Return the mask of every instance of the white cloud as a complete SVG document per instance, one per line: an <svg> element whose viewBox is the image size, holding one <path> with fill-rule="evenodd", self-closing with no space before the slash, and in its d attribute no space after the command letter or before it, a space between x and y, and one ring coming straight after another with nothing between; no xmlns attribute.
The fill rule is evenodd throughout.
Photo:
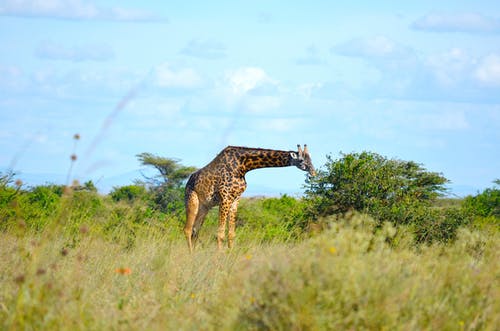
<svg viewBox="0 0 500 331"><path fill-rule="evenodd" d="M229 72L226 76L226 81L230 88L232 92L236 95L243 95L248 93L252 91L258 91L258 89L263 89L266 87L275 86L276 82L270 78L264 70L260 68L256 67L245 67Z"/></svg>
<svg viewBox="0 0 500 331"><path fill-rule="evenodd" d="M377 36L369 38L357 38L335 46L331 50L335 53L346 56L379 59L396 59L405 58L413 54L413 51L408 47L402 45L384 36Z"/></svg>
<svg viewBox="0 0 500 331"><path fill-rule="evenodd" d="M35 95L49 98L56 97L75 97L114 98L122 96L132 89L146 89L145 93L158 94L164 96L168 96L183 94L205 86L204 78L194 69L187 67L178 67L165 63L154 68L149 72L127 68L114 67L104 68L83 68L73 66L68 70L55 63L49 63L37 69L25 73L21 68L14 66L0 66L0 93L6 93L7 97L14 94L27 95Z"/></svg>
<svg viewBox="0 0 500 331"><path fill-rule="evenodd" d="M482 59L477 68L475 72L475 77L482 83L486 85L500 86L500 55L496 54L491 54Z"/></svg>
<svg viewBox="0 0 500 331"><path fill-rule="evenodd" d="M144 72L133 71L128 69L112 68L106 70L92 69L88 68L84 70L79 70L78 67L68 71L60 68L57 66L47 65L41 68L24 73L17 69L16 79L11 75L11 85L17 84L9 89L11 91L31 96L35 95L50 98L55 97L80 97L93 96L94 98L111 97L120 97L140 82L145 76ZM2 87L2 81L3 77L0 69L0 87Z"/></svg>
<svg viewBox="0 0 500 331"><path fill-rule="evenodd" d="M181 68L179 69L173 68L168 62L154 68L154 82L158 87L167 88L181 88L185 89L196 88L201 86L203 81L199 74L195 70L191 68Z"/></svg>
<svg viewBox="0 0 500 331"><path fill-rule="evenodd" d="M495 102L499 101L499 94L492 91L488 86L500 86L500 60L498 55L491 55L482 59L471 54L462 48L453 48L445 52L423 56L410 48L384 37L376 37L374 38L358 38L333 47L332 52L347 56L360 58L379 72L374 81L366 81L358 87L351 88L351 93L372 98L406 98L422 100L439 100ZM323 96L332 99L332 89L326 89L330 84L326 82L320 85L304 90L314 97ZM368 69L363 69L363 77L367 77Z"/></svg>
<svg viewBox="0 0 500 331"><path fill-rule="evenodd" d="M460 83L469 79L471 71L472 71L476 61L473 57L469 56L465 50L458 48L453 48L446 52L429 56L426 63L427 66L432 73L436 80L441 86L448 87L456 86Z"/></svg>
<svg viewBox="0 0 500 331"><path fill-rule="evenodd" d="M500 32L500 19L486 16L478 13L456 13L452 14L436 13L430 13L418 19L411 25L414 29L426 31L439 32L454 32L477 33L496 33Z"/></svg>
<svg viewBox="0 0 500 331"><path fill-rule="evenodd" d="M110 46L102 44L74 46L69 47L56 43L47 41L39 44L36 49L35 53L39 58L53 60L64 60L77 62L86 61L105 61L110 60L114 57L114 53Z"/></svg>
<svg viewBox="0 0 500 331"><path fill-rule="evenodd" d="M160 17L151 11L118 7L104 7L96 6L93 2L82 0L5 0L0 6L0 16L39 17L75 20L103 20L126 21L166 21L166 19Z"/></svg>
<svg viewBox="0 0 500 331"><path fill-rule="evenodd" d="M217 59L225 57L225 53L226 47L221 43L217 41L210 40L206 40L192 39L179 53L186 55L198 58L209 59Z"/></svg>
<svg viewBox="0 0 500 331"><path fill-rule="evenodd" d="M278 82L272 78L262 69L258 67L243 67L226 72L222 80L217 82L214 92L220 102L221 100L226 104L221 108L233 111L247 111L250 113L268 113L277 109L282 105L284 92Z"/></svg>

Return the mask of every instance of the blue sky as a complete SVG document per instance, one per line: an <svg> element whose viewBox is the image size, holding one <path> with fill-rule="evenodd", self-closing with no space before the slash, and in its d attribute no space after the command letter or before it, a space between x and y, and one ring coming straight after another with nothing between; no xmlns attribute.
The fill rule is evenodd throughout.
<svg viewBox="0 0 500 331"><path fill-rule="evenodd" d="M452 192L459 195L474 193L492 185L492 181L500 176L500 4L496 1L352 1L343 3L331 1L184 1L174 5L166 2L59 0L2 0L0 6L0 172L12 167L28 185L65 181L70 170L70 154L79 155L69 175L81 181L93 180L103 192L115 185L125 185L140 177L141 167L135 155L144 152L181 159L182 164L203 167L227 144L288 150L307 142L317 169L324 165L327 154L368 150L393 158L416 161L451 180ZM301 193L305 174L294 168L257 170L247 175L248 194ZM76 132L82 137L76 144L72 137Z"/></svg>

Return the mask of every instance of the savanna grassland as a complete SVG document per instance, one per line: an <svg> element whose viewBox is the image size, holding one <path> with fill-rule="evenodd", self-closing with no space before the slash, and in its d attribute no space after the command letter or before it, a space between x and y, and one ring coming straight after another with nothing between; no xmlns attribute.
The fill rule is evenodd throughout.
<svg viewBox="0 0 500 331"><path fill-rule="evenodd" d="M324 218L319 222L308 224L298 221L307 209L302 200L289 197L243 200L240 209L236 248L217 252L215 242L216 210L210 213L201 233L200 243L193 255L189 254L182 232L182 222L177 216L152 209L142 200L117 201L88 190L64 189L52 186L35 188L24 192L13 187L4 187L2 191L0 269L0 328L6 330L462 330L496 330L500 324L500 237L496 224L458 227L454 241L416 244L413 227L375 221L371 216L353 212Z"/></svg>
<svg viewBox="0 0 500 331"><path fill-rule="evenodd" d="M463 199L444 199L442 193L447 180L441 174L428 172L418 163L387 159L375 153L344 154L338 161L331 157L315 178L308 178L305 197L243 198L238 211L235 249L216 250L217 209L210 212L200 233L200 239L193 254L189 253L182 230L184 221L183 182L193 169L179 164L174 160L144 153L137 156L142 163L156 167L163 176L153 181L115 188L107 195L99 194L92 183L27 187L11 173L0 175L0 330L11 330L496 330L500 329L500 189L494 187Z"/></svg>

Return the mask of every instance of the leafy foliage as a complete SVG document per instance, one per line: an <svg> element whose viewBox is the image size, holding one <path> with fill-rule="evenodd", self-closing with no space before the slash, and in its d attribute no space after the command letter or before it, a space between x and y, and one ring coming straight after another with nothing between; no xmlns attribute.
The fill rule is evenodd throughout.
<svg viewBox="0 0 500 331"><path fill-rule="evenodd" d="M465 209L477 216L483 217L487 217L492 216L500 218L500 188L495 187L486 189L481 193L475 196L469 196L465 198L463 204ZM498 180L495 182L499 186Z"/></svg>
<svg viewBox="0 0 500 331"><path fill-rule="evenodd" d="M436 240L445 241L453 238L459 226L468 222L467 218L458 212L432 208L432 203L446 191L444 185L449 181L439 173L428 171L419 164L412 161L389 159L378 154L370 152L357 153L341 154L341 159L335 160L329 155L324 170L319 171L318 177L308 179L309 186L306 194L310 202L309 213L317 218L325 215L340 214L353 210L371 215L380 222L389 221L395 224L412 224L417 232L416 240L431 242Z"/></svg>
<svg viewBox="0 0 500 331"><path fill-rule="evenodd" d="M389 159L375 153L367 152L357 153L343 154L339 160L333 160L331 156L327 156L326 170L319 171L318 176L309 179L309 187L306 193L312 199L319 215L325 215L335 213L342 213L352 210L376 214L383 209L389 209L401 204L426 203L433 200L445 191L444 185L448 180L438 173L426 171L421 165L414 162Z"/></svg>
<svg viewBox="0 0 500 331"><path fill-rule="evenodd" d="M469 196L464 199L463 204L463 208L464 212L474 217L477 224L494 224L500 227L500 180L494 180L496 187L486 189L475 196Z"/></svg>
<svg viewBox="0 0 500 331"><path fill-rule="evenodd" d="M170 188L175 187L180 187L192 172L196 171L195 167L181 165L177 159L167 158L145 152L137 155L138 160L140 161L142 165L151 166L155 168L160 174L152 178L148 178L149 181L156 186L165 185Z"/></svg>
<svg viewBox="0 0 500 331"><path fill-rule="evenodd" d="M470 223L470 217L459 208L452 208L440 209L425 207L420 207L413 210L411 215L412 219L411 224L413 228L415 236L415 241L418 243L432 243L439 242L444 243L452 241L456 239L458 229Z"/></svg>
<svg viewBox="0 0 500 331"><path fill-rule="evenodd" d="M98 191L96 186L95 185L91 179L83 184L84 185L77 188L79 190L85 190L91 192L96 192Z"/></svg>
<svg viewBox="0 0 500 331"><path fill-rule="evenodd" d="M111 198L115 201L121 201L132 202L136 200L140 199L146 196L147 192L146 193L146 188L142 185L126 185L128 186L114 187L113 189L109 194Z"/></svg>
<svg viewBox="0 0 500 331"><path fill-rule="evenodd" d="M20 189L20 185L16 185L18 186L16 188L12 187L12 183L14 183L14 179L12 178L16 175L15 174L11 172L9 172L5 174L0 173L0 208L4 207L10 203L19 191Z"/></svg>
<svg viewBox="0 0 500 331"><path fill-rule="evenodd" d="M179 160L157 156L150 153L142 153L137 156L142 165L146 165L154 167L160 174L152 178L146 178L150 187L151 201L157 209L163 212L169 213L173 212L179 214L183 212L184 204L184 195L183 184L190 174L197 169L194 167L184 166L179 163Z"/></svg>
<svg viewBox="0 0 500 331"><path fill-rule="evenodd" d="M263 242L274 241L292 241L302 237L307 225L307 220L305 212L306 203L301 199L297 199L284 195L279 198L260 198L242 199L238 210L237 217L238 235L236 240L245 240L245 236L250 236Z"/></svg>
<svg viewBox="0 0 500 331"><path fill-rule="evenodd" d="M154 207L155 208L165 213L170 213L174 214L179 217L179 216L184 214L184 189L181 187L169 187L165 185L161 185L159 186L151 188L151 201Z"/></svg>
<svg viewBox="0 0 500 331"><path fill-rule="evenodd" d="M14 181L14 172L9 172L5 174L0 173L0 229L6 228L9 220L15 216L17 204L17 197L20 191L21 185L19 185L15 188L11 186Z"/></svg>

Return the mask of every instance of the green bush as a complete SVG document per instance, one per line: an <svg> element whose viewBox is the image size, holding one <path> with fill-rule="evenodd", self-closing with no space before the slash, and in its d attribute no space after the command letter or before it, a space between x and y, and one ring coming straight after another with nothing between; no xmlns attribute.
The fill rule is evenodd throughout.
<svg viewBox="0 0 500 331"><path fill-rule="evenodd" d="M18 187L12 187L13 179L0 176L0 231L12 231L21 234L28 230L40 233L46 230L60 229L67 237L69 246L73 246L89 231L108 239L126 243L127 248L133 243L137 232L158 231L172 235L171 231L181 232L177 227L184 218L179 216L178 210L183 210L183 197L180 189L175 189L175 200L177 204L173 209L176 213L163 213L154 203L150 195L143 186L133 185L116 188L107 196L99 195L90 181L81 186L67 187L59 185L44 185L33 187L27 190L22 190Z"/></svg>
<svg viewBox="0 0 500 331"><path fill-rule="evenodd" d="M45 186L36 186L26 194L27 200L30 204L36 205L43 209L49 209L53 208L59 202L62 195L62 191L59 186L47 185Z"/></svg>
<svg viewBox="0 0 500 331"><path fill-rule="evenodd" d="M500 190L497 185L500 185L500 180L496 180L495 183L497 187L485 189L482 193L480 193L475 196L469 196L464 199L462 206L464 211L476 219L476 222L483 223L493 223L499 226L500 222Z"/></svg>
<svg viewBox="0 0 500 331"><path fill-rule="evenodd" d="M178 187L171 187L167 185L161 185L156 187L152 187L150 191L151 197L151 207L164 213L173 214L180 218L185 213L184 198L184 188Z"/></svg>
<svg viewBox="0 0 500 331"><path fill-rule="evenodd" d="M425 207L414 210L412 216L412 225L414 229L416 243L428 243L441 242L445 243L456 239L459 228L470 223L470 219L467 214L458 208L438 209Z"/></svg>
<svg viewBox="0 0 500 331"><path fill-rule="evenodd" d="M61 205L62 187L55 185L44 185L42 186L37 186L22 194L19 198L20 204L20 212L18 216L25 220L28 227L37 231L42 230L44 226L57 216L61 209Z"/></svg>
<svg viewBox="0 0 500 331"><path fill-rule="evenodd" d="M20 191L20 184L15 188L11 186L14 180L13 179L14 174L10 173L4 174L0 173L0 230L4 230L8 228L11 223L11 220L15 218L18 208L18 198Z"/></svg>
<svg viewBox="0 0 500 331"><path fill-rule="evenodd" d="M237 225L241 228L238 233L238 238L246 235L253 238L259 237L262 242L274 240L283 241L293 240L301 237L307 224L307 220L305 212L305 203L300 199L296 199L285 194L279 198L265 198L261 199L257 198L243 199L240 203L237 216Z"/></svg>
<svg viewBox="0 0 500 331"><path fill-rule="evenodd" d="M333 160L331 156L327 156L326 170L319 170L317 177L311 177L308 181L309 186L306 192L318 216L339 213L344 213L350 210L368 213L376 217L380 214L387 216L393 208L402 205L411 205L417 203L425 204L431 202L445 191L444 184L449 181L438 173L426 171L422 166L414 162L389 159L375 153L368 152L343 154L339 160ZM405 223L406 219L399 219L400 223Z"/></svg>
<svg viewBox="0 0 500 331"><path fill-rule="evenodd" d="M388 159L375 153L367 152L358 153L342 154L340 159L334 160L329 156L324 170L319 171L317 177L308 179L309 186L306 193L309 204L308 213L317 218L327 215L342 214L352 210L368 214L373 217L381 224L386 221L399 225L411 225L415 232L415 238L417 242L423 242L448 241L454 239L459 226L469 223L469 219L466 214L457 208L434 208L433 203L446 191L444 184L449 181L438 173L428 171L416 162Z"/></svg>
<svg viewBox="0 0 500 331"><path fill-rule="evenodd" d="M89 191L75 191L65 197L67 199L63 205L65 209L63 213L60 216L60 221L63 223L75 233L80 230L82 226L90 225L87 223L97 223L99 219L106 217L108 213L102 197L95 192Z"/></svg>
<svg viewBox="0 0 500 331"><path fill-rule="evenodd" d="M136 200L141 199L145 197L147 193L145 187L141 185L127 185L129 186L114 187L112 191L109 194L111 198L115 201L123 201L132 202Z"/></svg>

